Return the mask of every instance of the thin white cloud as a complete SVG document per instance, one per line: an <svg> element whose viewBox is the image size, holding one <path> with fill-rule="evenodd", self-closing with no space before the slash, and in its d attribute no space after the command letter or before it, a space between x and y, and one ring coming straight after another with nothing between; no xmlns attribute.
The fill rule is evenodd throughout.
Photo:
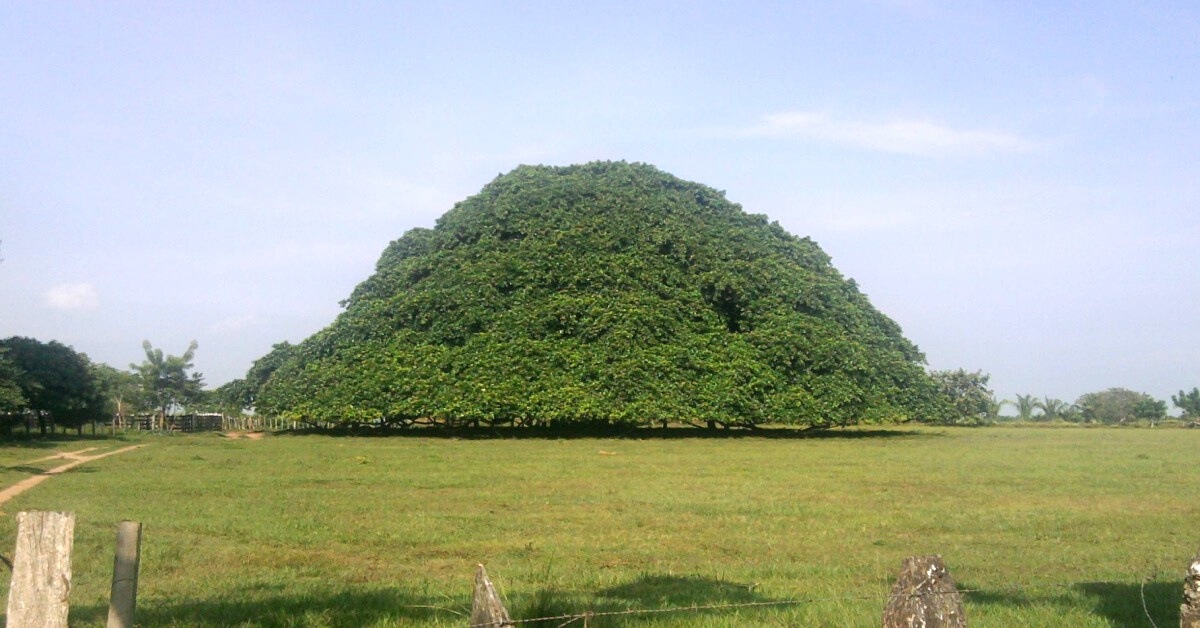
<svg viewBox="0 0 1200 628"><path fill-rule="evenodd" d="M898 119L882 122L839 120L820 112L785 112L764 116L762 123L747 130L748 135L768 137L809 139L854 146L875 151L924 156L971 155L1032 150L1034 142L1008 132L980 129L958 129L921 119Z"/></svg>
<svg viewBox="0 0 1200 628"><path fill-rule="evenodd" d="M76 283L72 284L62 284L47 290L44 294L45 304L50 308L63 311L88 310L98 307L99 301L95 287L88 283Z"/></svg>

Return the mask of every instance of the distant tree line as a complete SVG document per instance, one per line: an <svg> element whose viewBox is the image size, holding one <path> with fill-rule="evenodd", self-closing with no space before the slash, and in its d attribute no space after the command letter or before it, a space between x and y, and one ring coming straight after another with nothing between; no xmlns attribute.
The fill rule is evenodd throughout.
<svg viewBox="0 0 1200 628"><path fill-rule="evenodd" d="M1058 421L1081 424L1122 425L1146 422L1153 426L1167 417L1167 403L1146 393L1118 387L1084 394L1073 403L1047 396L1039 398L1029 394L1017 395L1013 401L997 399L988 385L990 377L980 371L971 372L959 369L951 371L934 371L932 375L945 402L942 406L942 413L929 416L930 422L977 425L1004 420L1027 422L1047 422ZM1194 388L1189 392L1181 391L1172 397L1173 405L1182 411L1182 419L1193 422L1200 420L1200 388ZM1005 406L1010 406L1017 412L1013 417L1000 414Z"/></svg>
<svg viewBox="0 0 1200 628"><path fill-rule="evenodd" d="M45 435L58 429L82 431L83 426L147 414L161 422L169 413L205 409L213 405L212 396L203 389L203 375L193 372L193 357L197 347L194 340L182 356L167 355L144 341L145 360L123 371L102 363L93 363L87 355L57 341L44 342L31 338L14 336L0 341L0 431L10 434L18 425Z"/></svg>
<svg viewBox="0 0 1200 628"><path fill-rule="evenodd" d="M144 341L145 360L124 370L91 361L88 356L56 341L43 342L23 336L0 340L0 431L11 434L18 425L45 434L57 430L82 430L85 425L150 416L159 426L171 414L216 410L236 414L258 407L260 392L277 370L291 358L298 347L285 342L275 345L270 353L256 361L243 379L235 380L211 392L204 389L203 375L194 371L195 341L179 356L169 355ZM1037 423L1058 421L1079 424L1122 425L1144 422L1154 425L1167 417L1167 404L1147 394L1119 387L1085 394L1072 404L1055 398L1017 395L1014 401L998 399L988 385L991 377L984 372L959 369L929 373L936 389L935 400L925 405L925 412L908 419L922 422L959 425L982 425L1007 420ZM1181 391L1170 399L1185 421L1200 423L1200 386ZM1000 414L1007 405L1016 411L1015 417Z"/></svg>

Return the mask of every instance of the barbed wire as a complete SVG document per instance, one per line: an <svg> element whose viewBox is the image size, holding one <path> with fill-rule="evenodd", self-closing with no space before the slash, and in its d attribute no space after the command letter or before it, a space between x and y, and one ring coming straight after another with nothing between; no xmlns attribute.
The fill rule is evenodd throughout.
<svg viewBox="0 0 1200 628"><path fill-rule="evenodd" d="M1145 593L1145 583L1153 579L1157 579L1157 569L1154 575L1142 579L1140 587L1140 593L1142 605L1145 614L1152 627L1153 628L1158 628L1156 623L1150 614L1146 600Z"/></svg>
<svg viewBox="0 0 1200 628"><path fill-rule="evenodd" d="M935 592L877 595L850 595L751 602L702 604L652 609L632 609L608 611L588 611L533 618L501 620L469 624L467 628L502 628L506 626L557 621L563 621L555 628L563 628L583 619L585 627L589 619L605 617L660 614L784 606L795 606L828 602L864 601L868 600L881 601L899 598L911 598L927 596L965 595L993 592L997 589L1008 591L1020 591L1059 588L1074 588L1091 582L1071 582L1067 583L1022 583L1003 585L987 589L962 589L952 592ZM1148 621L1153 628L1158 628L1150 614L1145 595L1145 582L1157 580L1157 569L1155 575L1142 578L1140 591L1142 606Z"/></svg>

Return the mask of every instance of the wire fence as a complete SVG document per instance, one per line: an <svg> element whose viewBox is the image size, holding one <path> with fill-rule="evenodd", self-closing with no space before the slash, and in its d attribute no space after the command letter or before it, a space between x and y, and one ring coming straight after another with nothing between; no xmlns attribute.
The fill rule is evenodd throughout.
<svg viewBox="0 0 1200 628"><path fill-rule="evenodd" d="M1061 583L1020 583L1001 585L989 588L968 588L942 593L863 594L851 595L807 597L782 600L697 604L671 607L613 610L591 610L529 618L512 619L507 617L483 621L470 621L468 628L499 628L532 624L549 624L556 621L555 628L565 628L575 626L586 628L591 620L605 618L727 611L809 605L827 603L875 601L885 605L899 599L910 599L933 595L954 596L991 595L999 591L1010 593L1021 593L1051 589L1077 589L1097 582L1065 582ZM1157 582L1159 573L1157 568L1152 575L1141 577L1139 591L1140 602L1148 627L1159 628L1150 611L1146 596L1145 585L1150 582ZM1140 579L1131 576L1129 580Z"/></svg>

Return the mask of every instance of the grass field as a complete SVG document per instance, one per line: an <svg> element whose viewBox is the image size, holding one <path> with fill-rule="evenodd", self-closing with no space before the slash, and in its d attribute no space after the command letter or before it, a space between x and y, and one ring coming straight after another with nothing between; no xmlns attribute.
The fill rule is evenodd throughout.
<svg viewBox="0 0 1200 628"><path fill-rule="evenodd" d="M19 510L71 510L77 514L72 625L104 625L116 522L128 518L145 523L138 614L143 626L465 626L474 564L484 562L515 617L796 600L793 604L597 617L588 626L876 626L900 562L908 554L940 553L965 594L967 616L972 626L1150 626L1142 601L1159 627L1177 625L1184 566L1200 545L1200 476L1195 471L1200 429L945 429L901 427L833 432L815 437L753 436L713 438L652 435L644 438L530 438L466 439L412 436L377 438L277 434L254 442L199 435L10 442L0 447L0 481L7 485L55 463L27 463L53 452L144 443L143 449L93 462L55 477L3 506L0 553L11 553Z"/></svg>

